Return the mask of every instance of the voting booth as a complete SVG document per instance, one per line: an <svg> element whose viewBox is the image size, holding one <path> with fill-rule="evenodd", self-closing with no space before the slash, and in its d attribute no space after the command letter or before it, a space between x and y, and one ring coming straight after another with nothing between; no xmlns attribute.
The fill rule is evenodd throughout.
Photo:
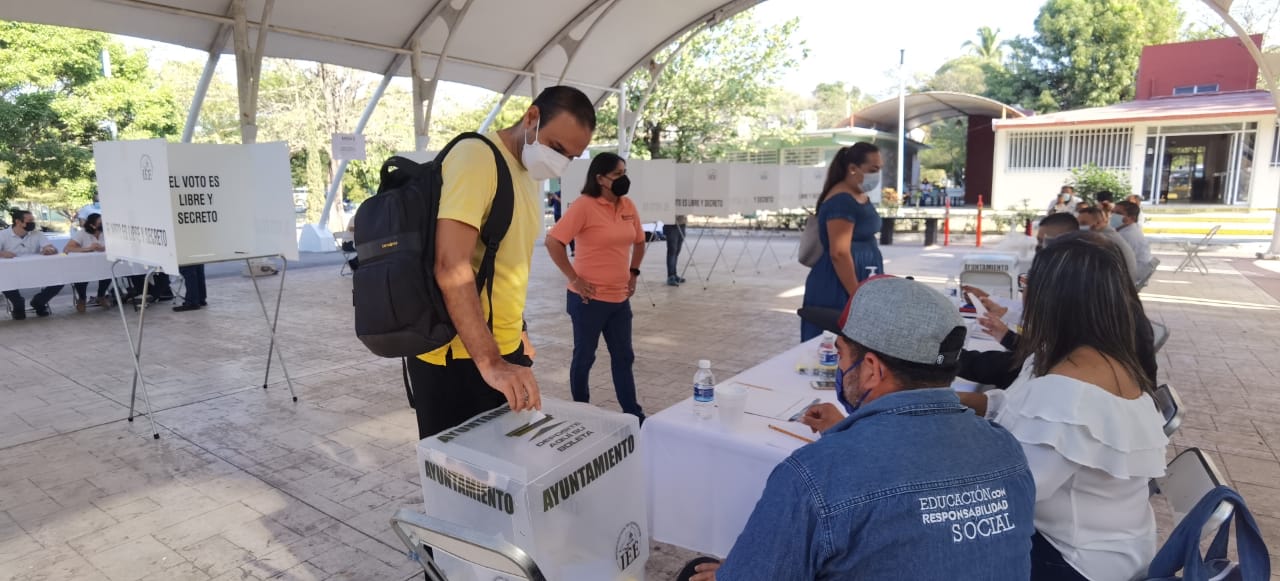
<svg viewBox="0 0 1280 581"><path fill-rule="evenodd" d="M283 142L252 144L191 144L152 140L95 142L94 159L108 261L147 266L144 290L155 272L177 274L180 266L280 257L287 269L288 260L298 260L298 253L288 146ZM282 355L275 349L275 329L285 276L282 268L275 317L269 315L256 278L252 277L271 341L268 351L268 371L275 350L292 395L293 389ZM138 321L138 341L136 346L121 304L120 312L135 360L134 395L140 386L151 417L150 402L140 365L142 328L147 304L143 300ZM129 420L134 418L134 406L131 400Z"/></svg>
<svg viewBox="0 0 1280 581"><path fill-rule="evenodd" d="M803 168L796 166L780 166L779 171L778 190L776 204L776 210L791 210L801 208L802 177L805 170L811 168Z"/></svg>
<svg viewBox="0 0 1280 581"><path fill-rule="evenodd" d="M512 412L505 406L477 415L455 428L421 441L418 446L419 471L427 515L496 536L528 552L548 580L642 580L649 551L647 505L643 461L638 451L639 426L636 417L603 410L590 405L544 398L542 412ZM437 561L451 581L489 581L495 578L493 573L442 555Z"/></svg>
<svg viewBox="0 0 1280 581"><path fill-rule="evenodd" d="M816 205L819 198L823 191L827 172L827 168L823 167L804 167L800 169L799 186L799 207L811 209Z"/></svg>
<svg viewBox="0 0 1280 581"><path fill-rule="evenodd" d="M780 170L779 166L751 164L731 164L730 197L730 209L734 214L749 215L761 211L773 211L778 208L777 201L779 195L780 177Z"/></svg>
<svg viewBox="0 0 1280 581"><path fill-rule="evenodd" d="M684 186L687 180L687 189L677 189L675 204L678 213L710 217L726 217L736 212L731 208L731 192L732 173L731 164L715 163L711 164L692 164L688 166L688 174L677 181Z"/></svg>
<svg viewBox="0 0 1280 581"><path fill-rule="evenodd" d="M637 207L641 220L646 223L660 221L666 224L674 224L677 213L675 204L676 194L676 162L668 159L657 160L628 160L628 174L631 178L631 191L629 195Z"/></svg>
<svg viewBox="0 0 1280 581"><path fill-rule="evenodd" d="M562 174L560 178L562 213L568 209L569 205L579 197L584 186L590 163L590 159L573 159Z"/></svg>

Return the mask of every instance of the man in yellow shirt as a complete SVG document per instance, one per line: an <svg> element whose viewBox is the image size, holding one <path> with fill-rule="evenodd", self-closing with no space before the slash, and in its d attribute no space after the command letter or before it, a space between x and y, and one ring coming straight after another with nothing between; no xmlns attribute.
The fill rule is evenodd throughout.
<svg viewBox="0 0 1280 581"><path fill-rule="evenodd" d="M476 292L476 273L485 248L479 241L479 228L488 218L497 188L497 170L492 149L478 140L465 140L455 145L442 164L443 183L436 232L435 278L442 292L451 319L458 333L450 345L409 360L420 439L456 426L472 416L507 403L515 411L541 409L540 393L522 344L523 316L534 242L541 232L543 211L539 188L541 181L560 176L571 159L581 156L589 144L597 122L593 105L581 91L564 85L547 88L536 98L519 123L486 136L500 150L511 175L515 201L511 224L496 253L492 290L493 328L488 327L490 297Z"/></svg>

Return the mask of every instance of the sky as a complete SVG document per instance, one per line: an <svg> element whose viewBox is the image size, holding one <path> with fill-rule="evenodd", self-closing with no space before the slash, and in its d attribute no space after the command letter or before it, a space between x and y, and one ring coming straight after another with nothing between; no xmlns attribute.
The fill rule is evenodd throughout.
<svg viewBox="0 0 1280 581"><path fill-rule="evenodd" d="M781 86L799 95L809 95L819 82L841 81L855 86L877 98L889 98L897 93L896 69L899 61L899 51L905 49L905 76L909 80L933 74L945 61L965 53L964 42L977 38L977 28L987 26L999 30L1001 39L1032 35L1041 2L1032 0L893 0L876 2L845 0L769 0L755 7L752 14L764 25L780 24L792 18L799 18L799 27L794 37L808 49L808 56L785 76ZM204 54L194 50L129 38L129 46L149 48L154 64L173 59L204 61ZM439 96L444 100L471 102L483 97L484 90L442 82ZM1205 7L1202 0L1178 0L1188 22L1216 22L1216 17ZM234 82L234 58L223 58L218 69ZM1279 21L1268 37L1280 39Z"/></svg>

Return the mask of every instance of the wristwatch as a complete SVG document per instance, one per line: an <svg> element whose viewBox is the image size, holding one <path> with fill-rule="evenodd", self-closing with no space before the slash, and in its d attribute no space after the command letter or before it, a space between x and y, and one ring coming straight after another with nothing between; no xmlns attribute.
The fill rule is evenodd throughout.
<svg viewBox="0 0 1280 581"><path fill-rule="evenodd" d="M631 274L637 276L641 275L641 271L637 268L631 268L629 269Z"/></svg>

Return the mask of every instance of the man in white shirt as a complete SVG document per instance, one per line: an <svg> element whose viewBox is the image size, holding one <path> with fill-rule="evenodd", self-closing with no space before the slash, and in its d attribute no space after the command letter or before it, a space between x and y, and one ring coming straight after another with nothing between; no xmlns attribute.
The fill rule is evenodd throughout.
<svg viewBox="0 0 1280 581"><path fill-rule="evenodd" d="M1140 270L1140 278L1145 275L1152 265L1152 256L1149 243L1145 237L1140 221L1140 206L1127 200L1116 204L1110 221L1111 225L1131 247Z"/></svg>
<svg viewBox="0 0 1280 581"><path fill-rule="evenodd" d="M1075 195L1073 186L1067 185L1063 185L1059 194L1050 204L1047 211L1048 214L1063 213L1070 213L1074 214L1077 206L1083 199Z"/></svg>
<svg viewBox="0 0 1280 581"><path fill-rule="evenodd" d="M1078 219L1081 230L1089 230L1104 236L1113 244L1118 247L1122 254L1131 279L1136 283L1140 280L1141 271L1143 266L1137 262L1135 253L1129 244L1104 218L1102 209L1090 207L1080 211Z"/></svg>
<svg viewBox="0 0 1280 581"><path fill-rule="evenodd" d="M9 259L26 255L57 255L57 250L37 228L33 214L28 211L17 210L11 213L14 225L9 229L0 231L0 259ZM44 317L49 316L48 301L59 293L63 285L44 287L32 300L32 307L36 310L37 316ZM18 289L3 292L10 304L13 320L23 320L26 316L26 305L24 297Z"/></svg>

